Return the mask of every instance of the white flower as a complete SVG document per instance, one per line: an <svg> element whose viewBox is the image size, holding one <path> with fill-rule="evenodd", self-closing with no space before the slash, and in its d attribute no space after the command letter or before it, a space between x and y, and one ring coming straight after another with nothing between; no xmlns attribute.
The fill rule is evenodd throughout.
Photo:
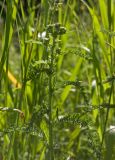
<svg viewBox="0 0 115 160"><path fill-rule="evenodd" d="M64 118L64 117L65 116L61 115L57 117L59 118L58 119L60 120Z"/></svg>
<svg viewBox="0 0 115 160"><path fill-rule="evenodd" d="M46 37L46 32L45 31L41 33L38 33L38 38L43 39Z"/></svg>
<svg viewBox="0 0 115 160"><path fill-rule="evenodd" d="M110 132L115 133L115 126L111 125L110 126Z"/></svg>
<svg viewBox="0 0 115 160"><path fill-rule="evenodd" d="M92 88L95 88L96 86L96 82L95 78L92 82Z"/></svg>

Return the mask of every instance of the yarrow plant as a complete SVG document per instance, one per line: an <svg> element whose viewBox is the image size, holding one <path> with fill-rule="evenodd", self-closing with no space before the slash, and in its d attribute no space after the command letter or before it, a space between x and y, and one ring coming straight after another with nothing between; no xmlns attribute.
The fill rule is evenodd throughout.
<svg viewBox="0 0 115 160"><path fill-rule="evenodd" d="M46 31L40 34L39 32L38 37L41 41L47 48L46 49L46 59L37 61L35 60L30 63L28 73L27 80L34 80L39 77L42 73L47 75L47 83L49 84L46 84L48 88L48 93L49 95L47 100L48 102L47 111L49 130L49 138L48 142L49 154L49 160L53 160L54 158L54 154L53 147L54 149L53 138L53 119L52 115L53 111L53 95L55 82L56 70L56 64L58 57L59 53L60 55L60 50L59 45L58 43L60 42L59 37L60 36L66 33L66 31L65 27L62 27L61 24L57 23L53 24L51 24L46 26Z"/></svg>

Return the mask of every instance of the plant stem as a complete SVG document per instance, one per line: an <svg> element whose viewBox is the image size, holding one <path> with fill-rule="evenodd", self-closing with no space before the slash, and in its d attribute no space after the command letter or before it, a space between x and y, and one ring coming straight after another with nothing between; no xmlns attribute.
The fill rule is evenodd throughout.
<svg viewBox="0 0 115 160"><path fill-rule="evenodd" d="M52 123L52 76L50 76L49 79L49 160L53 160L53 135L52 130L53 132Z"/></svg>
<svg viewBox="0 0 115 160"><path fill-rule="evenodd" d="M52 87L53 89L52 82L53 78L52 74L53 64L54 57L53 54L55 46L55 38L53 38L53 43L51 53L51 57L50 68L49 69L51 73L49 75L49 160L54 160L53 145L53 132L52 117Z"/></svg>
<svg viewBox="0 0 115 160"><path fill-rule="evenodd" d="M106 113L106 115L104 127L102 138L101 147L103 146L103 143L105 135L107 125L109 114L110 109L109 106L108 107ZM108 7L108 21L109 25L108 28L111 33L111 0L109 0L107 1ZM114 85L114 83L113 80L111 85L109 99L108 105L109 103L110 106L113 91ZM113 71L112 72L113 68L113 61L112 63L113 59L112 52L112 48L110 45L109 52L111 57L110 61L111 59L111 75ZM111 44L111 38L110 34L108 38L109 44Z"/></svg>

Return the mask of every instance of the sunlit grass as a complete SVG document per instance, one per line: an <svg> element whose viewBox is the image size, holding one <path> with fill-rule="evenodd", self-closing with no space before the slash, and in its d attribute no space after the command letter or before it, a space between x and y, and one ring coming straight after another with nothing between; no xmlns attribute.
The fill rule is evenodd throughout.
<svg viewBox="0 0 115 160"><path fill-rule="evenodd" d="M0 125L0 158L4 160L38 160L56 160L75 159L88 160L92 159L97 160L107 159L113 160L115 156L114 153L114 147L115 134L114 129L111 130L111 126L113 127L115 122L114 116L115 98L115 49L114 44L115 40L114 36L115 30L115 5L113 0L109 0L87 1L88 3L82 0L76 0L64 2L51 1L43 0L39 3L29 0L25 6L24 1L12 0L12 2L8 1L1 2L0 18L3 19L1 28L0 37L1 48L0 55L1 59L0 64Z"/></svg>

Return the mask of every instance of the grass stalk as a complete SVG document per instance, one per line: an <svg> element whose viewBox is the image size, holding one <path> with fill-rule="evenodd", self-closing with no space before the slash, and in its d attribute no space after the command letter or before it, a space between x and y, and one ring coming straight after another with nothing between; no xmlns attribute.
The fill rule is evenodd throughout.
<svg viewBox="0 0 115 160"><path fill-rule="evenodd" d="M103 148L107 148L107 155L110 149L111 158L113 144L107 144L106 135L110 132L106 132L108 125L114 125L114 104L115 100L114 75L114 58L115 60L114 51L114 33L115 17L113 0L86 1L82 0L78 2L74 0L61 1L43 0L41 2L29 0L30 1L6 0L0 0L0 18L3 18L3 22L0 20L5 27L0 32L1 51L0 74L0 106L4 109L0 111L0 159L5 160L37 160L82 159L87 160L91 158L99 160L106 158L106 151L103 152ZM10 73L17 74L17 79ZM11 112L18 110L20 113ZM19 115L22 111L23 115ZM18 64L17 59L20 61Z"/></svg>
<svg viewBox="0 0 115 160"><path fill-rule="evenodd" d="M108 29L110 33L112 30L111 26L112 28L111 10L112 5L111 2L113 1L109 0L107 2L107 7L108 5L107 9L108 13L107 11L108 15ZM103 147L104 137L105 139L105 134L107 126L107 124L109 116L110 109L108 105L106 112L105 122L104 125L102 137L101 148ZM110 56L111 67L110 65L111 68L110 71L111 69L111 77L113 73L113 67L114 69L113 64L114 64L113 61L113 54L112 50L113 50L111 46L111 45L109 47L109 51L108 49ZM114 81L112 81L110 89L110 91L108 103L110 106L112 98L112 94L115 94L113 93L114 91ZM112 40L111 36L109 35L108 34L108 39L109 45L110 43L111 44Z"/></svg>

